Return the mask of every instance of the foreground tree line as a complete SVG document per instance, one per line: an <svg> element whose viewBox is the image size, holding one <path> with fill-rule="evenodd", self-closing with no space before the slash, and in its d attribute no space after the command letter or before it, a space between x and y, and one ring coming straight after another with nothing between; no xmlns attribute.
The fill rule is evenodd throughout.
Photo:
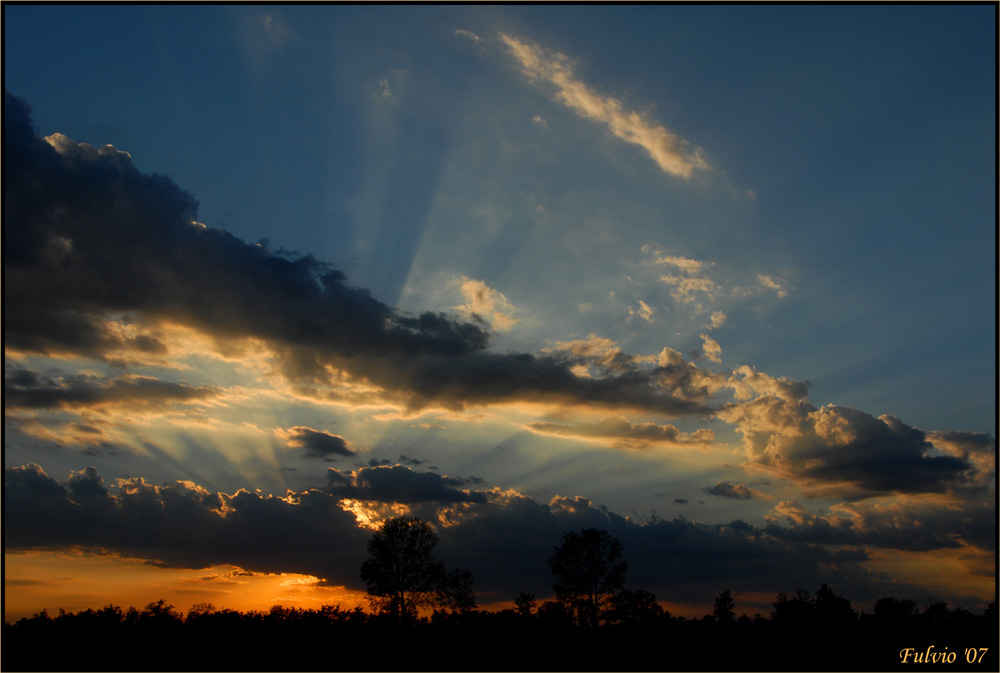
<svg viewBox="0 0 1000 673"><path fill-rule="evenodd" d="M46 611L4 626L3 670L734 670L885 670L923 665L964 670L997 670L998 625L995 600L980 614L928 600L922 608L910 599L879 598L872 613L854 611L849 601L824 584L813 594L803 589L777 593L769 616L737 614L730 590L719 592L712 613L698 619L671 616L648 590L626 588L627 563L620 542L604 531L591 528L566 533L549 558L555 599L538 603L534 594L522 592L514 599L514 608L495 611L478 610L472 573L463 569L448 570L432 553L438 538L430 526L417 518L391 518L372 536L361 572L371 610L325 606L317 610L274 606L267 611L239 612L205 603L194 605L185 616L161 599L139 610L112 605L50 617Z"/></svg>

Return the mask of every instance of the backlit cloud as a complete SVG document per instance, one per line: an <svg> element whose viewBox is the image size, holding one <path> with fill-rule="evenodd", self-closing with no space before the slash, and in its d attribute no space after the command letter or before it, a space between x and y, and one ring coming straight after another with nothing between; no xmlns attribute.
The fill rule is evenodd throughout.
<svg viewBox="0 0 1000 673"><path fill-rule="evenodd" d="M305 448L305 456L332 460L334 456L350 457L356 453L349 447L349 443L341 437L325 432L302 426L297 426L279 432L278 434L286 438L289 446Z"/></svg>
<svg viewBox="0 0 1000 673"><path fill-rule="evenodd" d="M703 491L708 494L733 499L752 499L760 496L760 493L742 484L725 481L721 481L711 487L706 487Z"/></svg>
<svg viewBox="0 0 1000 673"><path fill-rule="evenodd" d="M266 344L271 359L288 379L319 388L337 383L335 373L345 371L380 390L393 403L416 409L433 403L452 408L500 402L537 401L646 409L667 415L708 412L704 396L687 389L676 395L665 372L624 365L582 378L572 372L588 359L561 354L489 353L489 335L481 326L431 311L409 316L377 300L367 291L350 286L341 272L311 257L287 257L210 227L196 226L196 201L164 177L142 175L122 153L96 154L65 139L58 150L35 136L26 105L5 93L5 161L19 169L7 182L5 206L5 347L31 353L73 353L99 356L108 346L103 328L109 315L129 311L137 322L178 324L210 335L219 347L249 339ZM488 303L507 321L500 295L484 292L472 300Z"/></svg>
<svg viewBox="0 0 1000 673"><path fill-rule="evenodd" d="M937 493L967 482L974 467L966 460L948 455L938 455L924 433L889 415L875 417L855 409L830 405L817 409L803 398L789 393L791 386L786 382L771 380L769 386L773 391L732 405L718 414L722 419L735 424L744 438L744 447L748 465L794 479L821 492L852 497L860 497L890 493ZM744 377L743 381L766 382L766 378L754 373Z"/></svg>
<svg viewBox="0 0 1000 673"><path fill-rule="evenodd" d="M535 432L573 438L595 440L611 440L617 445L633 448L639 448L652 444L676 445L680 446L691 445L703 446L714 441L714 432L709 429L699 429L690 434L682 432L674 425L647 422L643 423L632 423L623 417L603 417L595 423L581 423L574 425L565 425L547 422L534 422L527 425Z"/></svg>
<svg viewBox="0 0 1000 673"><path fill-rule="evenodd" d="M549 594L546 559L564 531L594 526L607 530L623 543L631 581L674 600L703 600L717 592L721 582L735 590L772 590L773 586L835 584L859 599L877 596L885 583L859 565L870 559L865 550L847 547L834 550L795 539L795 529L762 529L739 520L711 526L678 519L641 524L594 505L587 498L556 496L542 504L513 490L464 490L465 482L405 468L366 468L350 473L328 470L328 489L291 492L280 498L241 491L233 495L211 492L196 484L184 481L156 486L139 479L119 479L109 488L93 467L74 472L65 481L54 480L36 465L5 468L5 546L11 550L77 547L100 548L168 567L193 568L233 565L251 572L294 572L322 579L325 584L360 589L358 570L369 534L346 507L353 496L414 503L436 526L441 537L440 554L449 564L475 569L477 590L504 600L525 590ZM893 584L893 595L899 595L906 585Z"/></svg>
<svg viewBox="0 0 1000 673"><path fill-rule="evenodd" d="M994 552L996 542L996 529L990 518L993 503L923 497L903 499L878 499L837 503L825 511L813 511L795 501L782 501L766 515L768 531L776 536L819 544L839 544L864 545L912 551L974 547L987 552Z"/></svg>
<svg viewBox="0 0 1000 673"><path fill-rule="evenodd" d="M705 301L713 300L719 288L713 281L707 278L665 274L660 277L660 281L672 287L671 293L675 301L684 304L690 304L700 300Z"/></svg>
<svg viewBox="0 0 1000 673"><path fill-rule="evenodd" d="M727 318L726 314L721 311L714 311L711 315L709 324L705 326L708 329L714 329L722 326L725 322Z"/></svg>
<svg viewBox="0 0 1000 673"><path fill-rule="evenodd" d="M4 390L5 409L66 409L99 408L108 406L142 408L160 408L173 404L207 399L219 395L221 391L215 387L191 385L164 381L147 376L125 375L110 379L92 374L79 374L54 378L29 369L13 367L5 371Z"/></svg>
<svg viewBox="0 0 1000 673"><path fill-rule="evenodd" d="M599 94L575 77L573 64L567 56L502 33L500 37L531 80L555 86L556 98L582 117L606 124L613 134L624 141L642 146L664 172L689 179L695 169L707 169L708 165L702 156L701 150L659 124L646 118L638 112L629 110L617 99Z"/></svg>
<svg viewBox="0 0 1000 673"><path fill-rule="evenodd" d="M776 278L772 276L758 273L757 280L760 286L767 289L772 290L776 293L779 298L785 298L790 290L787 281L781 278Z"/></svg>
<svg viewBox="0 0 1000 673"><path fill-rule="evenodd" d="M722 350L719 344L713 339L707 335L703 334L699 336L703 341L702 352L703 356L707 359L714 362L721 362L721 354Z"/></svg>
<svg viewBox="0 0 1000 673"><path fill-rule="evenodd" d="M461 489L468 481L440 475L430 472L416 472L404 466L368 467L347 473L331 468L327 471L327 481L330 492L339 498L390 503L410 504L428 502L486 502L483 493Z"/></svg>
<svg viewBox="0 0 1000 673"><path fill-rule="evenodd" d="M503 294L479 280L462 277L460 287L465 303L454 308L488 321L493 329L499 331L509 331L519 320L513 317L515 309Z"/></svg>

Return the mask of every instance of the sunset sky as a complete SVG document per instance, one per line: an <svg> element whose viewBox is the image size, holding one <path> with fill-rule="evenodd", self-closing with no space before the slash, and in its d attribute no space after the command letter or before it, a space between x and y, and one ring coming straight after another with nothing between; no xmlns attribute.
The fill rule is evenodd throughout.
<svg viewBox="0 0 1000 673"><path fill-rule="evenodd" d="M502 605L524 591L553 596L547 558L564 531L598 526L620 539L629 562L628 586L653 591L675 615L701 616L729 588L740 612L767 614L776 592L829 584L861 609L883 596L941 600L979 612L996 591L996 5L670 6L6 5L4 9L4 618L165 599L183 611L199 601L240 610L364 603L359 571L372 526L405 512L435 524L445 565L471 570L481 606Z"/></svg>

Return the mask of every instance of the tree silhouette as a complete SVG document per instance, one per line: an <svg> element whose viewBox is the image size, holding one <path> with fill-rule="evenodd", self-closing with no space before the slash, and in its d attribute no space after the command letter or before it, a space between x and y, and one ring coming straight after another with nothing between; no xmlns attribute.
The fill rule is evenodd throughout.
<svg viewBox="0 0 1000 673"><path fill-rule="evenodd" d="M420 519L403 516L387 520L378 532L373 535L367 546L369 558L362 563L360 570L361 579L365 582L369 601L375 611L388 615L394 622L415 618L418 606L433 603L445 575L443 564L434 557L433 550L438 541L438 537L427 523Z"/></svg>
<svg viewBox="0 0 1000 673"><path fill-rule="evenodd" d="M824 583L816 593L815 598L815 610L817 619L822 626L828 628L844 628L856 621L857 616L850 603L847 599L834 593L830 586Z"/></svg>
<svg viewBox="0 0 1000 673"><path fill-rule="evenodd" d="M534 593L526 592L519 592L518 596L515 600L515 609L518 614L527 617L531 616L536 607L536 596Z"/></svg>
<svg viewBox="0 0 1000 673"><path fill-rule="evenodd" d="M718 595L715 601L713 615L717 623L722 624L730 624L735 623L735 614L734 610L735 604L730 591L726 590Z"/></svg>
<svg viewBox="0 0 1000 673"><path fill-rule="evenodd" d="M559 601L576 613L580 625L597 626L610 601L611 596L623 589L628 565L624 557L621 543L606 531L590 528L578 532L567 532L548 560L555 580L553 588Z"/></svg>
<svg viewBox="0 0 1000 673"><path fill-rule="evenodd" d="M772 615L775 624L786 627L798 628L810 623L814 615L815 602L808 590L798 588L793 595L789 596L786 592L780 591L772 604L775 609Z"/></svg>
<svg viewBox="0 0 1000 673"><path fill-rule="evenodd" d="M440 605L455 614L463 615L476 609L477 603L473 590L474 580L470 571L456 569L447 572L442 578L438 591L438 601Z"/></svg>
<svg viewBox="0 0 1000 673"><path fill-rule="evenodd" d="M610 597L610 608L607 613L608 621L622 624L653 623L662 618L664 614L664 610L659 604L655 595L648 591L640 589L636 590L625 589Z"/></svg>

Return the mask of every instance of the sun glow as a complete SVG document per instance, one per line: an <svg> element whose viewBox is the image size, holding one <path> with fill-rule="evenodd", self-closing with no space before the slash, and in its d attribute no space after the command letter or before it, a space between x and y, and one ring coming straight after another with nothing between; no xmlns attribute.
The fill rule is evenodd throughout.
<svg viewBox="0 0 1000 673"><path fill-rule="evenodd" d="M61 609L71 612L100 608L108 604L141 609L148 603L163 599L184 615L194 604L211 603L219 609L230 609L242 612L253 610L264 611L276 604L307 609L339 604L343 610L365 605L364 592L326 584L319 578L291 573L270 574L249 572L238 567L222 565L199 569L179 569L158 567L140 560L82 550L5 553L4 620L12 623L45 610L53 617Z"/></svg>

